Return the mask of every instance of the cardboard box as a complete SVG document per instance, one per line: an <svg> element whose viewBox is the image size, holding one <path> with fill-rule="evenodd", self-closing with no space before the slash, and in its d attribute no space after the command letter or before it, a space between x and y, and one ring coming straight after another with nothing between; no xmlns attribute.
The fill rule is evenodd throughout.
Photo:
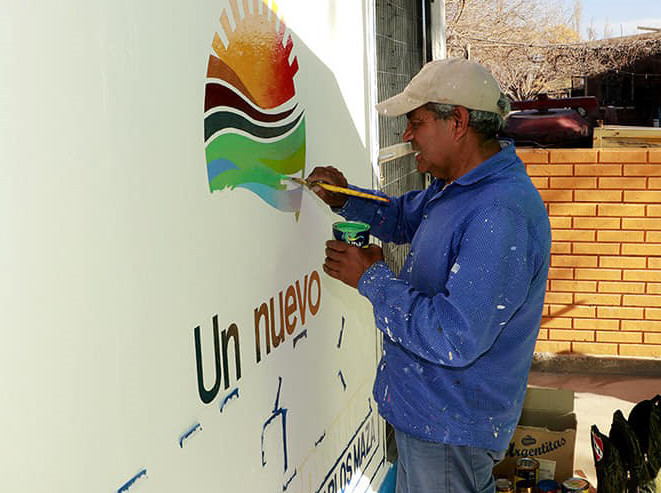
<svg viewBox="0 0 661 493"><path fill-rule="evenodd" d="M540 472L539 479L554 479L560 483L574 475L574 454L577 422L574 410L574 392L567 389L556 389L528 386L521 416L504 459L494 469L495 478L504 477L513 479L516 460L522 457L532 457L540 462Z"/></svg>

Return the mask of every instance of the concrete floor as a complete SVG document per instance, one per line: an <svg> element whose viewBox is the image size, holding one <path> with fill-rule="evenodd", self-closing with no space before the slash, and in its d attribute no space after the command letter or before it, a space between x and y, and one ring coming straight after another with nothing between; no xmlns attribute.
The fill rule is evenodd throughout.
<svg viewBox="0 0 661 493"><path fill-rule="evenodd" d="M600 375L560 374L532 371L529 378L529 385L556 388L565 388L573 390L575 394L574 405L577 421L577 428L574 467L575 471L583 471L580 475L588 479L593 486L597 484L590 440L590 428L592 424L596 424L600 431L607 435L610 429L614 412L619 409L626 417L637 402L661 394L661 375L652 377L644 376Z"/></svg>

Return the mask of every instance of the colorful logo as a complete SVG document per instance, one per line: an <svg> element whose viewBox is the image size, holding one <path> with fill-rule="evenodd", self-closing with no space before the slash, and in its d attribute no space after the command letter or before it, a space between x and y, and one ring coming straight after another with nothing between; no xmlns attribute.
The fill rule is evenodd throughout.
<svg viewBox="0 0 661 493"><path fill-rule="evenodd" d="M290 35L285 43L286 25L277 17L275 1L270 6L260 0L230 0L233 25L224 9L220 17L221 35L215 33L212 45L213 51L209 58L205 94L205 117L204 122L206 158L210 191L239 188L248 189L274 208L286 212L299 212L303 188L282 179L283 175L304 175L306 147L304 111L297 105L294 77L298 70L298 62L295 56L289 61L294 44Z"/></svg>

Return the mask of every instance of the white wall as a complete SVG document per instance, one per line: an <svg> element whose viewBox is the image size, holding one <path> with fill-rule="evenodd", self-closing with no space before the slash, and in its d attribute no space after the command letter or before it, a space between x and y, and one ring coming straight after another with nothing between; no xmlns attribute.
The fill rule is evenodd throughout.
<svg viewBox="0 0 661 493"><path fill-rule="evenodd" d="M156 492L339 491L348 480L347 463L351 468L349 491L366 491L383 460L383 431L370 391L379 348L369 303L322 272L323 250L334 216L313 194L303 192L298 213L278 211L245 187L210 192L204 138L206 68L223 11L232 19L232 2L224 0L194 2L109 0L5 0L0 7L0 164L0 418L5 432L0 449L3 491L152 491ZM357 185L371 185L368 72L365 53L368 0L280 0L276 10L285 18L299 67L292 102L305 117L305 167L298 177L319 164L334 163ZM267 355L262 333L260 362L256 359L255 310L273 298L279 332L279 295L298 282L303 297L306 276L313 292L308 294L305 326L297 310L295 328ZM229 381L208 404L199 395L194 331L199 327L205 387L211 388L215 378L213 325L215 317L220 333L236 325L241 374L238 378L234 350L227 350ZM272 18L260 0L238 0L239 10ZM286 434L279 413L286 408ZM243 42L263 43L258 35ZM313 314L310 299L319 305ZM200 424L186 440L185 433Z"/></svg>

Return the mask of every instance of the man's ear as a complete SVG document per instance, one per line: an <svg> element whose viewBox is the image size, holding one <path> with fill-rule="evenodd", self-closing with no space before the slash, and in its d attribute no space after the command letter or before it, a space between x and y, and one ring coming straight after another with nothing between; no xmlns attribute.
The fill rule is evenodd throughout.
<svg viewBox="0 0 661 493"><path fill-rule="evenodd" d="M463 138L467 132L469 127L470 115L469 111L465 108L461 106L456 106L454 111L453 120L454 118L453 127L453 131L456 138Z"/></svg>

